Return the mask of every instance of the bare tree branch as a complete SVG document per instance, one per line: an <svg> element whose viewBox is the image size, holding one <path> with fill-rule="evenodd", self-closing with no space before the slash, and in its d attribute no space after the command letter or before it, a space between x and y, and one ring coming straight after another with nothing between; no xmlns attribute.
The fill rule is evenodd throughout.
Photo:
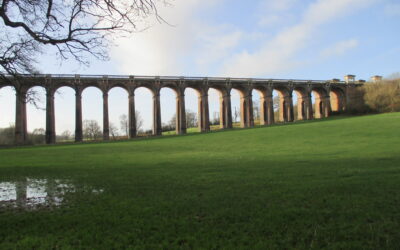
<svg viewBox="0 0 400 250"><path fill-rule="evenodd" d="M0 41L0 77L7 80L6 75L12 75L15 81L19 74L28 73L39 73L36 68L37 58L43 50L43 46L51 46L56 49L58 58L62 61L71 58L83 65L89 65L89 56L102 60L108 60L108 48L111 42L111 38L128 35L148 28L146 21L153 16L159 22L166 22L159 14L157 8L159 4L168 4L167 0L72 0L68 1L62 0L1 0L0 5L0 30L1 34ZM27 98L32 102L36 98Z"/></svg>

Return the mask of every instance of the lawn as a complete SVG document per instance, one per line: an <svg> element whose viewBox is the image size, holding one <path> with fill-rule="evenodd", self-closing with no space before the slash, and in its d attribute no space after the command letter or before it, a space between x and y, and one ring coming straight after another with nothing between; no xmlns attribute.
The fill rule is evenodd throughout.
<svg viewBox="0 0 400 250"><path fill-rule="evenodd" d="M400 249L400 113L388 114L304 122L287 125L206 133L109 143L28 147L0 149L0 182L22 183L28 179L66 180L77 188L74 192L66 192L62 205L29 207L0 205L0 249L89 249L106 249L131 248L144 249L179 248L228 249L319 248L342 249Z"/></svg>

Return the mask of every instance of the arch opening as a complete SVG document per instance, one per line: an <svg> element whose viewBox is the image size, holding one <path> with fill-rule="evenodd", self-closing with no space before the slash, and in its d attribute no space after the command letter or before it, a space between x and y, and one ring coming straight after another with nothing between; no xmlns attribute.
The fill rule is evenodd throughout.
<svg viewBox="0 0 400 250"><path fill-rule="evenodd" d="M154 121L153 114L154 107L153 102L153 92L149 89L145 87L140 87L135 90L135 112L136 120L137 136L148 136L153 134L153 125Z"/></svg>
<svg viewBox="0 0 400 250"><path fill-rule="evenodd" d="M162 128L162 134L165 135L171 135L176 134L177 124L177 118L176 105L178 105L177 94L175 90L169 87L163 87L160 91L161 114Z"/></svg>
<svg viewBox="0 0 400 250"><path fill-rule="evenodd" d="M200 132L199 115L200 115L199 110L199 105L198 101L200 94L198 90L189 87L185 89L185 97L186 119L186 124L187 132L189 133L196 132Z"/></svg>
<svg viewBox="0 0 400 250"><path fill-rule="evenodd" d="M82 95L82 121L83 121L82 125L83 139L87 141L96 140L101 140L103 136L103 100L103 92L99 88L95 87L88 87L83 90Z"/></svg>
<svg viewBox="0 0 400 250"><path fill-rule="evenodd" d="M307 113L307 109L309 100L309 98L305 90L300 88L295 88L293 92L294 92L293 99L293 108L294 120L297 121L310 119L310 118Z"/></svg>
<svg viewBox="0 0 400 250"><path fill-rule="evenodd" d="M127 139L129 135L129 115L128 97L129 99L128 93L126 89L119 86L115 86L108 91L108 98L109 98L108 102L109 108L109 138L112 140Z"/></svg>
<svg viewBox="0 0 400 250"><path fill-rule="evenodd" d="M233 88L231 91L231 101L232 119L232 123L234 128L240 127L244 127L246 125L244 125L246 121L245 113L243 111L243 106L247 103L243 103L242 99L244 96L242 92L240 90Z"/></svg>
<svg viewBox="0 0 400 250"><path fill-rule="evenodd" d="M287 103L284 97L288 95L288 94L285 90L276 88L277 89L274 88L272 93L273 97L274 118L275 121L280 122L286 122L288 121L287 116L288 118L287 107L286 109Z"/></svg>
<svg viewBox="0 0 400 250"><path fill-rule="evenodd" d="M262 96L262 92L256 89L253 89L251 92L252 99L251 97L252 105L252 112L254 125L261 125L261 111L267 109L265 108L266 104L264 98L260 98L264 96ZM261 101L261 100L264 100L262 104ZM263 110L262 107L262 106L264 106Z"/></svg>
<svg viewBox="0 0 400 250"><path fill-rule="evenodd" d="M344 111L345 103L344 92L343 94L342 90L333 88L330 92L330 100L331 110L333 114L337 114L342 112Z"/></svg>
<svg viewBox="0 0 400 250"><path fill-rule="evenodd" d="M46 91L44 87L39 86L35 86L28 89L26 101L27 101L26 110L27 126L28 136L28 143L35 144L45 144L46 128Z"/></svg>
<svg viewBox="0 0 400 250"><path fill-rule="evenodd" d="M54 109L56 133L56 142L70 142L74 141L75 121L75 90L70 87L59 87L55 93L54 98Z"/></svg>
<svg viewBox="0 0 400 250"><path fill-rule="evenodd" d="M208 90L209 114L210 130L216 130L223 129L224 127L224 119L223 115L224 111L223 111L225 103L223 99L223 92L215 88L211 88Z"/></svg>
<svg viewBox="0 0 400 250"><path fill-rule="evenodd" d="M313 88L311 94L312 100L313 106L312 104L313 110L313 117L317 119L322 119L320 118L328 117L329 113L330 106L329 102L329 98L325 98L327 97L327 95L326 91L320 88Z"/></svg>
<svg viewBox="0 0 400 250"><path fill-rule="evenodd" d="M14 136L15 138L15 106L16 100L15 91L14 87L10 86L6 86L1 88L0 89L0 145L9 145L15 142Z"/></svg>

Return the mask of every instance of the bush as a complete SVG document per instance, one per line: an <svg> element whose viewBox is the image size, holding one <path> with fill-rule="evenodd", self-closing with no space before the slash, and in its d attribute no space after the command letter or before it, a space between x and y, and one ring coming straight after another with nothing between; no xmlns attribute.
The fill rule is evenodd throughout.
<svg viewBox="0 0 400 250"><path fill-rule="evenodd" d="M364 84L361 88L357 88L349 89L347 94L350 98L347 104L347 108L346 113L355 114L378 113L392 112L396 112L400 111L400 77L395 79L389 79L378 82L368 82Z"/></svg>
<svg viewBox="0 0 400 250"><path fill-rule="evenodd" d="M347 106L346 113L353 115L364 114L371 113L375 113L365 102L365 90L363 86L362 88L356 87L358 88L353 88L348 90L348 95L350 98L347 103Z"/></svg>
<svg viewBox="0 0 400 250"><path fill-rule="evenodd" d="M14 144L15 141L14 140L15 128L12 124L12 126L5 128L1 128L0 131L0 145L9 145Z"/></svg>
<svg viewBox="0 0 400 250"><path fill-rule="evenodd" d="M10 127L4 128L0 128L0 145L14 145L15 143L15 127L14 125L10 125ZM45 129L41 128L37 129L34 129L34 131L30 133L28 133L28 139L26 143L30 145L43 144L45 143Z"/></svg>
<svg viewBox="0 0 400 250"><path fill-rule="evenodd" d="M395 112L400 111L400 79L396 79L392 80L385 80L380 82L372 83L367 83L363 86L364 94L364 98L365 104L369 106L373 110L380 113L389 112Z"/></svg>

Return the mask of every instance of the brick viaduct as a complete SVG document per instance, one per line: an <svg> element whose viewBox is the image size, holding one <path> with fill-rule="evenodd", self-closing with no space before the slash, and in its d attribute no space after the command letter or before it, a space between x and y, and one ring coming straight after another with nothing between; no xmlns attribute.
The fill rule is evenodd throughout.
<svg viewBox="0 0 400 250"><path fill-rule="evenodd" d="M356 82L353 75L345 76L345 82L338 79L324 81L306 80L257 79L243 78L217 78L183 77L133 76L106 76L84 75L24 75L17 78L9 77L5 80L0 80L0 87L11 86L15 88L16 96L15 139L17 144L24 144L27 140L27 124L26 103L28 90L33 87L40 86L46 89L46 143L51 144L56 142L55 124L54 93L61 87L70 87L74 89L76 94L75 115L75 142L83 141L82 120L82 91L88 87L97 87L103 92L103 140L109 140L108 91L114 87L120 87L128 91L129 101L129 137L133 139L137 135L135 116L135 89L142 87L149 89L153 96L153 134L158 136L162 134L161 121L160 90L165 87L173 89L176 94L176 134L186 134L185 107L185 88L194 88L198 94L199 131L206 132L210 130L208 96L208 90L212 88L218 90L220 94L220 128L232 128L231 90L236 88L240 93L241 127L254 127L252 96L252 91L257 90L260 94L260 125L269 125L274 123L274 115L272 91L276 90L279 95L279 120L283 122L291 122L295 119L294 115L292 93L296 92L298 103L298 120L308 120L316 118L328 117L332 111L343 111L351 104L355 89L366 81L360 80ZM313 110L311 92L315 93L315 104L316 110Z"/></svg>

